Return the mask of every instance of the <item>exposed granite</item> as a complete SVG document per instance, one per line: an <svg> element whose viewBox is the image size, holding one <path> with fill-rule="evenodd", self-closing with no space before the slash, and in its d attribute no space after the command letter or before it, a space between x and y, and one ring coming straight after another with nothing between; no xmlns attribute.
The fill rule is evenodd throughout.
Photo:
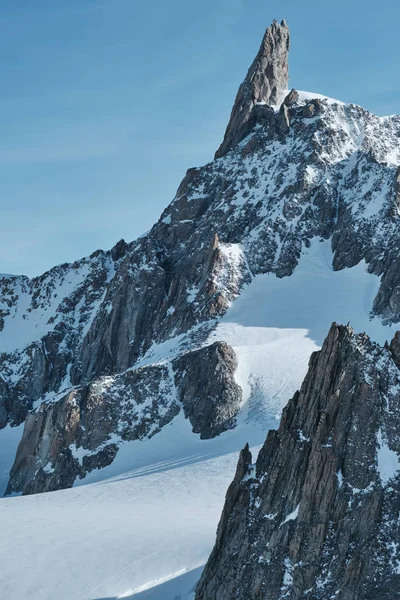
<svg viewBox="0 0 400 600"><path fill-rule="evenodd" d="M400 595L400 548L399 544L400 476L400 442L400 372L389 350L371 342L365 334L355 335L350 328L333 324L320 352L312 354L308 373L301 388L285 408L279 429L270 431L254 466L247 446L241 455L235 478L228 491L225 506L218 529L216 543L197 588L196 600L298 600L305 598L316 600L372 600L376 598L391 600Z"/></svg>
<svg viewBox="0 0 400 600"><path fill-rule="evenodd" d="M215 158L220 158L251 132L256 122L253 108L259 103L276 104L282 91L288 87L288 56L290 44L290 35L288 27L284 20L280 24L275 20L265 33L258 53L249 69L245 79L239 88L222 144L215 154Z"/></svg>

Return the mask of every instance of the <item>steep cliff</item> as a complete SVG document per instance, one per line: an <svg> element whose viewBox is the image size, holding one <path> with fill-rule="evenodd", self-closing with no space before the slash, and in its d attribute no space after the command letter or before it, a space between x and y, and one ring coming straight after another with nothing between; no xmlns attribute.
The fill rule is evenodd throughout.
<svg viewBox="0 0 400 600"><path fill-rule="evenodd" d="M287 89L289 76L288 65L288 56L290 44L290 32L284 19L279 25L275 20L265 33L259 50L243 82L239 88L222 144L215 154L215 158L221 157L248 135L256 123L257 109L263 111L268 108L262 105L276 105L283 91ZM269 111L271 115L274 111Z"/></svg>
<svg viewBox="0 0 400 600"><path fill-rule="evenodd" d="M350 328L333 324L320 352L312 355L307 375L302 386L285 408L279 429L270 431L254 465L247 446L241 453L235 478L228 491L215 546L197 589L196 600L275 600L308 598L315 600L370 600L378 598L392 599L400 595L400 550L399 546L400 474L400 374L398 358L398 333L390 348L376 345L364 334L355 335Z"/></svg>

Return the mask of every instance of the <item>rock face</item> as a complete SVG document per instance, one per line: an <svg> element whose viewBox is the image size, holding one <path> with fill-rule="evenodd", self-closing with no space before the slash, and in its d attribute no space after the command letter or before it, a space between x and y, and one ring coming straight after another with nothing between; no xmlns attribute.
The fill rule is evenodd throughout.
<svg viewBox="0 0 400 600"><path fill-rule="evenodd" d="M289 29L284 19L280 24L276 21L267 29L256 57L251 65L244 81L239 88L222 144L216 153L214 158L219 158L240 142L249 133L256 123L254 108L258 103L276 104L282 91L288 87L288 57L290 42L290 36Z"/></svg>
<svg viewBox="0 0 400 600"><path fill-rule="evenodd" d="M241 93L244 115L249 111L247 137L233 146L220 158L200 168L189 168L173 199L149 233L131 243L120 241L110 251L98 251L72 264L63 264L36 278L0 276L0 428L26 423L26 436L31 454L53 460L43 449L41 435L30 433L34 419L54 418L62 430L69 397L84 406L92 385L111 377L131 390L127 372L153 366L155 387L160 363L179 380L168 410L179 405L203 438L217 434L232 425L239 401L238 390L228 382L223 395L218 372L205 364L194 365L191 358L187 369L198 378L196 384L180 371L189 359L187 354L210 346L210 333L246 283L258 274L273 273L280 278L292 275L304 250L319 240L331 240L333 270L340 270L365 261L368 271L380 277L380 287L370 311L388 323L400 322L400 246L399 211L400 117L377 117L362 108L291 90L280 108L272 105L281 89L287 86L287 52L290 34L285 23L274 23L268 30ZM110 430L104 423L104 435L119 435L118 399L115 411L109 412L112 386L99 392L104 410L103 419L114 421ZM10 489L53 489L54 482L30 484L36 468L26 467L31 475L20 476L15 465ZM219 348L204 351L213 365L217 355L224 355L231 366L234 360ZM59 466L59 482L71 481L68 467ZM158 429L163 417L154 411L154 432ZM128 418L134 422L138 407L133 402ZM25 451L21 445L15 463L21 466ZM75 476L84 476L83 465L74 464ZM97 447L100 453L107 440L104 436ZM95 446L81 446L96 454ZM164 401L160 392L160 412Z"/></svg>
<svg viewBox="0 0 400 600"><path fill-rule="evenodd" d="M77 478L83 478L94 469L100 469L110 464L114 459L122 442L145 439L154 436L183 409L195 432L203 438L213 437L233 426L241 401L241 390L234 380L236 357L231 347L221 342L217 342L209 346L185 354L171 364L157 365L128 370L120 375L97 378L88 385L77 387L58 400L41 404L39 408L27 416L23 434L5 495L16 493L29 494L71 487Z"/></svg>
<svg viewBox="0 0 400 600"><path fill-rule="evenodd" d="M175 378L180 401L184 407L185 415L192 423L194 432L200 433L202 438L212 438L235 425L234 419L240 408L242 397L242 390L233 379L237 365L236 357L232 348L224 342L217 342L207 347L184 355L174 362Z"/></svg>
<svg viewBox="0 0 400 600"><path fill-rule="evenodd" d="M180 410L173 393L173 385L168 368L164 366L152 366L130 371L118 376L98 378L88 385L75 388L56 402L42 403L38 410L27 416L23 435L11 473L7 493L33 493L71 487L77 477L82 478L95 468L101 468L111 463L117 453L120 442L150 437L159 431L161 427L172 420Z"/></svg>
<svg viewBox="0 0 400 600"><path fill-rule="evenodd" d="M378 597L388 600L400 596L400 547L397 542L400 532L400 373L397 354L398 336L390 349L373 344L365 334L355 335L350 328L333 324L321 351L312 355L308 373L301 388L285 408L279 430L270 432L255 464L247 447L242 451L235 478L228 491L215 546L197 588L196 600L275 600L308 598L314 600L372 600Z"/></svg>

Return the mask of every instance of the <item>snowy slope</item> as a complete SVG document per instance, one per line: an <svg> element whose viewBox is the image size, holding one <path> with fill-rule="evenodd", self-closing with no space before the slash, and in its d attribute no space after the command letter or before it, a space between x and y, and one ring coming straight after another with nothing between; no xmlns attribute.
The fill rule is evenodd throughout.
<svg viewBox="0 0 400 600"><path fill-rule="evenodd" d="M364 263L341 271L332 271L329 243L315 240L303 256L293 276L280 279L273 275L258 275L232 305L209 340L222 339L233 345L238 356L237 380L244 387L244 402L237 428L211 440L201 441L181 414L159 434L148 440L122 444L114 462L103 470L91 472L80 487L48 494L1 500L0 523L2 534L0 558L2 564L0 586L8 600L31 598L35 600L90 600L123 597L152 600L189 599L191 590L211 549L226 490L234 474L238 452L248 440L255 451L264 440L267 429L277 424L282 407L300 384L305 374L310 353L319 347L332 320L350 320L356 329L366 331L375 339L381 342L392 337L392 328L382 326L378 319L370 320L369 311L380 279L366 272ZM163 347L167 361L173 344ZM30 574L21 578L21 569Z"/></svg>
<svg viewBox="0 0 400 600"><path fill-rule="evenodd" d="M2 567L0 574L1 597L9 599L88 600L118 597L125 593L144 592L139 598L168 599L161 588L153 595L145 594L146 587L156 586L161 582L189 572L187 577L179 579L179 589L190 591L199 572L189 573L204 564L213 542L215 528L222 506L224 494L235 465L236 453L208 461L164 471L160 468L156 473L119 478L111 482L48 494L1 500L0 524L2 533L0 544ZM176 596L176 588L169 598Z"/></svg>
<svg viewBox="0 0 400 600"><path fill-rule="evenodd" d="M305 91L301 90L296 90L299 95L299 102L304 102L308 100L315 100L313 99L325 100L329 104L341 105L345 105L345 103L341 101L318 93ZM273 108L278 111L282 103L291 90L289 89L284 89L279 95L277 99L277 104Z"/></svg>

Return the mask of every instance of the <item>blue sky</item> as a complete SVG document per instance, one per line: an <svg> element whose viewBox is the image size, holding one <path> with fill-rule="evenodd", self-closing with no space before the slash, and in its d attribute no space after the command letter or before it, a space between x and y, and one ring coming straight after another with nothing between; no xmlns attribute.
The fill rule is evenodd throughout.
<svg viewBox="0 0 400 600"><path fill-rule="evenodd" d="M400 4L391 0L353 0L330 2L293 0L270 3L264 0L203 0L199 2L180 0L141 2L134 0L70 0L66 2L50 0L2 0L0 7L0 71L1 75L0 118L0 272L38 274L58 263L75 260L99 248L109 248L122 237L130 241L149 228L172 198L187 168L209 162L221 141L237 88L257 50L266 27L274 19L286 18L291 29L290 86L361 104L380 115L400 112L398 24L400 20Z"/></svg>

